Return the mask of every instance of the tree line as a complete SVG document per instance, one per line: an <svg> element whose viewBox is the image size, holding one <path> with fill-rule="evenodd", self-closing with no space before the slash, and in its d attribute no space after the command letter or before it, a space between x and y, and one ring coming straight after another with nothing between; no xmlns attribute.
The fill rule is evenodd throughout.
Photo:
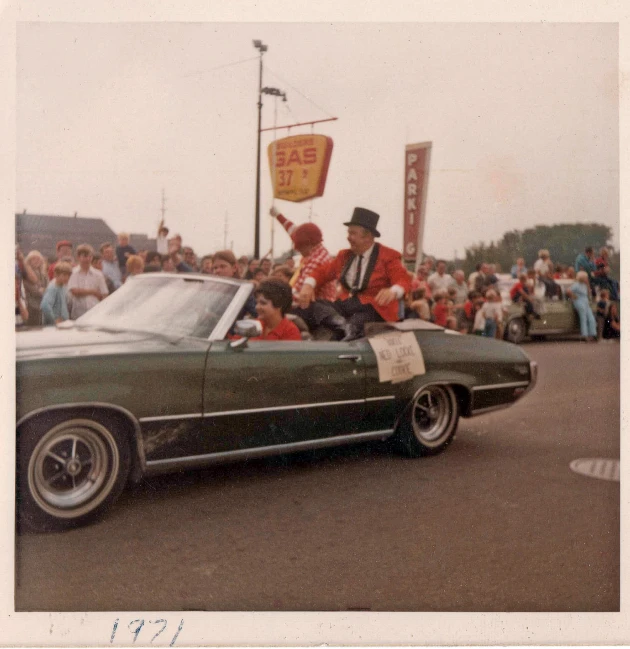
<svg viewBox="0 0 630 649"><path fill-rule="evenodd" d="M586 224L572 224L540 225L520 231L516 230L506 232L498 242L475 244L465 250L465 258L452 263L463 269L466 274L472 273L478 263L484 262L498 264L503 272L509 272L516 259L522 256L530 268L538 257L538 250L548 249L553 263L573 266L576 257L588 246L592 246L597 258L601 247L607 246L612 237L612 229L608 226L596 223ZM619 277L619 251L613 251L610 256L611 262L611 275Z"/></svg>

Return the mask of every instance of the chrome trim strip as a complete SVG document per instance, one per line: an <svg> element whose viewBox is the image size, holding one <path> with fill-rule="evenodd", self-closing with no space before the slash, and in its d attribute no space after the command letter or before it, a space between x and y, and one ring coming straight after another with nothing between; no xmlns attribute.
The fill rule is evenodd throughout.
<svg viewBox="0 0 630 649"><path fill-rule="evenodd" d="M58 404L44 407L31 411L22 417L16 424L16 429L32 418L51 410L57 410L77 408L101 408L107 410L114 410L120 412L133 424L137 445L138 457L143 474L147 465L144 449L144 444L141 432L139 421L130 411L123 407L108 403L98 402L82 402L74 403Z"/></svg>
<svg viewBox="0 0 630 649"><path fill-rule="evenodd" d="M226 411L221 411L205 413L162 416L154 417L145 417L138 420L142 423L152 421L197 418L203 418L224 416L253 414L257 413L309 408L337 406L339 405L360 404L367 400L361 399L357 400L352 400L328 402L318 403L296 404L263 408ZM387 399L395 397L384 397Z"/></svg>
<svg viewBox="0 0 630 649"><path fill-rule="evenodd" d="M529 385L529 381L523 381L519 382L511 382L499 384L492 384L476 386L472 386L472 391L485 390L499 389L504 388L521 387L525 387Z"/></svg>
<svg viewBox="0 0 630 649"><path fill-rule="evenodd" d="M146 462L146 474L148 475L197 466L239 460L259 458L272 455L303 451L313 449L331 447L379 438L386 438L393 434L394 429L385 429L372 431L342 436L331 437L277 445L231 451L212 453L202 455L160 460L154 460Z"/></svg>
<svg viewBox="0 0 630 649"><path fill-rule="evenodd" d="M370 397L365 399L366 402L370 402L382 400L394 400L396 397L393 395L387 395L389 396L375 397Z"/></svg>
<svg viewBox="0 0 630 649"><path fill-rule="evenodd" d="M185 414L177 415L159 416L143 417L138 420L141 423L156 421L178 420L187 419L203 418L202 412L197 414Z"/></svg>

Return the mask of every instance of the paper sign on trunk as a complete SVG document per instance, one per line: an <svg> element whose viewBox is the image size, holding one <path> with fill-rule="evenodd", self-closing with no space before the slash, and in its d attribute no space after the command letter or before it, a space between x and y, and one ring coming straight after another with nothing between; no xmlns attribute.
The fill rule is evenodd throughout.
<svg viewBox="0 0 630 649"><path fill-rule="evenodd" d="M390 381L396 383L411 379L413 376L425 374L426 372L423 356L416 337L412 332L393 332L368 338L377 359L380 382Z"/></svg>

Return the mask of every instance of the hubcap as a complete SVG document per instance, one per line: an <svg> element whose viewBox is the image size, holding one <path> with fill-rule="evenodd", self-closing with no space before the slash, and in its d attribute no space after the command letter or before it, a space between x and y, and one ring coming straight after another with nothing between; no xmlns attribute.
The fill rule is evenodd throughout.
<svg viewBox="0 0 630 649"><path fill-rule="evenodd" d="M432 386L421 391L414 401L412 422L415 435L424 442L435 442L448 430L451 414L451 406L448 392L440 386Z"/></svg>
<svg viewBox="0 0 630 649"><path fill-rule="evenodd" d="M98 423L87 420L75 420L60 424L44 435L35 448L30 458L28 468L28 480L30 492L37 503L43 510L57 517L72 518L87 513L99 505L108 495L115 481L118 472L119 458L117 446L109 431Z"/></svg>

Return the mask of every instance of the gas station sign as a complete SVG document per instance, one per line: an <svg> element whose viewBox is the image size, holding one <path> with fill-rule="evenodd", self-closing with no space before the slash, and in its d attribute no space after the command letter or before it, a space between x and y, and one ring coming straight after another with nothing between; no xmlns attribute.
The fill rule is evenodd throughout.
<svg viewBox="0 0 630 649"><path fill-rule="evenodd" d="M268 154L274 198L295 202L299 202L323 195L334 141L329 137L321 135L296 135L276 140L268 146Z"/></svg>

